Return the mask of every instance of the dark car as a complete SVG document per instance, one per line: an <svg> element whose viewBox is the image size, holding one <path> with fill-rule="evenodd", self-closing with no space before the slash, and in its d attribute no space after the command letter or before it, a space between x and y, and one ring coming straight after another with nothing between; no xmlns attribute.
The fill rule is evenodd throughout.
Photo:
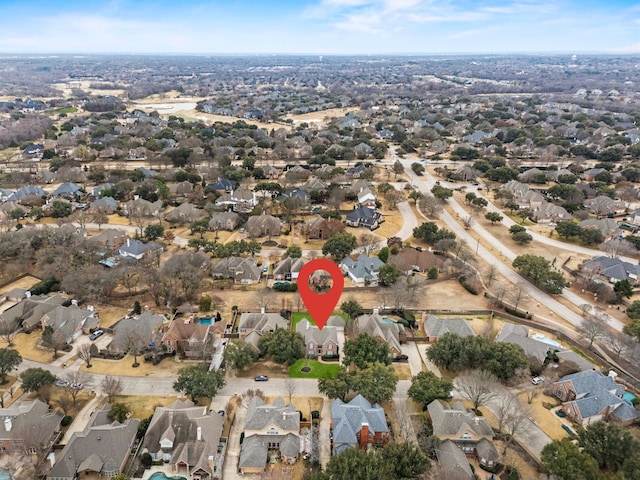
<svg viewBox="0 0 640 480"><path fill-rule="evenodd" d="M264 375L259 375L255 377L255 381L268 381L268 376Z"/></svg>
<svg viewBox="0 0 640 480"><path fill-rule="evenodd" d="M89 337L90 340L95 340L101 336L102 334L103 336L104 331L99 329L99 330L94 331Z"/></svg>

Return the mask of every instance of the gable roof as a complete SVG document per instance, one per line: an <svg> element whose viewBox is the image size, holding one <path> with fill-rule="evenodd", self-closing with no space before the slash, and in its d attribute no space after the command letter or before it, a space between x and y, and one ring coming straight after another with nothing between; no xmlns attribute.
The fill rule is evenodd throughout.
<svg viewBox="0 0 640 480"><path fill-rule="evenodd" d="M289 273L295 273L299 272L302 268L309 260L301 258L297 258L287 257L275 265L273 271L273 275L283 275Z"/></svg>
<svg viewBox="0 0 640 480"><path fill-rule="evenodd" d="M147 310L137 317L131 316L127 316L118 321L116 325L113 327L114 335L112 340L108 347L109 348L123 351L128 349L130 339L134 334L143 342L147 344L154 340L154 334L160 331L164 321L164 316L160 314L153 314Z"/></svg>
<svg viewBox="0 0 640 480"><path fill-rule="evenodd" d="M0 441L5 440L25 440L25 446L27 446L29 441L28 434L31 428L36 428L50 431L51 437L58 427L62 419L63 415L57 411L51 411L47 404L38 399L28 401L24 401L19 404L13 404L9 407L0 409L0 416L3 420L0 424Z"/></svg>
<svg viewBox="0 0 640 480"><path fill-rule="evenodd" d="M493 438L493 431L487 420L483 417L478 417L470 410L465 409L463 405L459 402L455 402L452 406L446 403L442 403L438 400L434 400L427 406L432 422L434 435L438 436L443 435L449 436L454 435L459 436L466 432L470 431L480 437L489 437Z"/></svg>
<svg viewBox="0 0 640 480"><path fill-rule="evenodd" d="M582 268L594 267L598 269L598 273L603 276L620 280L636 278L640 277L640 266L622 260L616 257L599 256L591 259L583 263Z"/></svg>
<svg viewBox="0 0 640 480"><path fill-rule="evenodd" d="M242 313L238 326L238 330L243 329L250 329L256 331L262 331L266 329L273 330L281 328L287 328L287 322L282 316L276 313Z"/></svg>
<svg viewBox="0 0 640 480"><path fill-rule="evenodd" d="M271 405L267 405L259 396L253 396L248 407L244 426L244 430L263 430L271 425L279 430L300 431L300 414L292 404L285 404L284 400L279 397L275 399Z"/></svg>
<svg viewBox="0 0 640 480"><path fill-rule="evenodd" d="M442 470L447 471L455 472L469 479L473 479L474 475L472 471L465 455L459 447L455 443L450 440L442 441L436 451L438 462Z"/></svg>
<svg viewBox="0 0 640 480"><path fill-rule="evenodd" d="M319 345L323 345L328 342L338 343L337 330L335 326L331 326L325 325L324 329L320 329L316 326L312 326L308 320L304 319L296 324L296 331L302 334L306 345L312 342Z"/></svg>
<svg viewBox="0 0 640 480"><path fill-rule="evenodd" d="M221 261L212 268L212 272L215 277L230 278L234 279L234 281L240 281L244 279L258 281L262 272L260 270L257 266L257 262L255 258L227 257Z"/></svg>
<svg viewBox="0 0 640 480"><path fill-rule="evenodd" d="M471 327L469 322L463 319L456 318L450 319L445 319L432 315L427 315L425 319L424 326L425 332L431 337L439 337L447 333L454 333L462 337L473 336L475 335Z"/></svg>
<svg viewBox="0 0 640 480"><path fill-rule="evenodd" d="M331 410L333 422L333 437L334 443L339 443L353 445L357 444L357 434L361 429L363 425L367 425L370 433L388 433L389 430L385 416L384 410L379 404L372 404L361 395L359 394L350 401L346 403L339 399L334 400L331 405Z"/></svg>
<svg viewBox="0 0 640 480"><path fill-rule="evenodd" d="M387 343L390 349L395 350L399 352L401 350L400 343L400 335L404 333L404 326L397 323L386 323L378 313L361 315L354 320L354 329L358 335L364 333L382 340Z"/></svg>
<svg viewBox="0 0 640 480"><path fill-rule="evenodd" d="M376 256L370 257L363 253L362 253L354 260L348 256L339 263L342 268L347 270L348 274L353 278L361 278L367 281L376 280L379 269L385 264Z"/></svg>
<svg viewBox="0 0 640 480"><path fill-rule="evenodd" d="M130 448L135 438L140 421L129 417L124 423L115 422L111 423L106 417L112 405L107 403L101 410L92 415L89 423L83 431L74 433L57 458L59 459L50 471L47 478L73 478L80 467L88 471L94 468L100 468L96 473L103 473L111 475L115 472L119 472L125 460L128 456Z"/></svg>

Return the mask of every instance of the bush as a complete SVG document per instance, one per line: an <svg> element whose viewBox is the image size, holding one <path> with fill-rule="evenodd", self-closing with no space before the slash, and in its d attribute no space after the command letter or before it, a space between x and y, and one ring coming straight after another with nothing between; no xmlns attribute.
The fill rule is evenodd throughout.
<svg viewBox="0 0 640 480"><path fill-rule="evenodd" d="M141 455L141 461L142 465L146 468L149 468L153 463L153 459L150 453L146 452Z"/></svg>
<svg viewBox="0 0 640 480"><path fill-rule="evenodd" d="M320 418L320 412L317 410L313 410L315 411L311 411L311 417L312 419L316 419Z"/></svg>
<svg viewBox="0 0 640 480"><path fill-rule="evenodd" d="M52 291L57 291L59 288L59 281L54 277L49 277L39 282L34 285L29 289L32 295L44 295L49 293Z"/></svg>
<svg viewBox="0 0 640 480"><path fill-rule="evenodd" d="M528 313L524 313L516 310L509 307L505 306L505 311L510 314L516 316L520 318L531 319L532 315Z"/></svg>
<svg viewBox="0 0 640 480"><path fill-rule="evenodd" d="M392 359L393 362L407 362L408 360L408 356L406 355L400 355Z"/></svg>
<svg viewBox="0 0 640 480"><path fill-rule="evenodd" d="M325 355L321 357L323 361L328 362L339 362L339 356L331 355Z"/></svg>
<svg viewBox="0 0 640 480"><path fill-rule="evenodd" d="M466 277L462 276L460 277L459 278L459 283L470 293L474 295L478 295L478 293L476 289L472 286L467 283L466 284L465 278Z"/></svg>
<svg viewBox="0 0 640 480"><path fill-rule="evenodd" d="M297 284L295 283L282 283L278 285L275 285L271 288L279 292L296 292L297 290Z"/></svg>
<svg viewBox="0 0 640 480"><path fill-rule="evenodd" d="M65 415L61 421L61 426L65 427L71 424L73 420L73 417L68 415L66 417Z"/></svg>

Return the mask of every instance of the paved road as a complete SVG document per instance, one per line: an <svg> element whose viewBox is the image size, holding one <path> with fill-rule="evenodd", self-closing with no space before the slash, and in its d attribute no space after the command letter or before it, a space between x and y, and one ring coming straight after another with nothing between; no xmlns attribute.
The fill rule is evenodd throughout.
<svg viewBox="0 0 640 480"><path fill-rule="evenodd" d="M478 255L489 264L494 266L504 277L514 284L521 285L525 293L539 303L548 308L551 315L558 315L573 325L577 327L582 323L583 317L559 302L527 281L499 258L478 242L480 237L496 251L511 261L517 256L512 251L476 222L472 222L470 231L466 230L444 209L440 216L450 230L461 240L471 247L475 246ZM404 161L407 174L411 177L414 184L423 192L429 192L435 183L435 179L430 174L425 173L426 181L421 177L416 176L410 168L410 161ZM562 294L565 298L578 307L588 302L565 289ZM454 200L449 198L448 202L460 218L467 217L467 212ZM618 331L622 330L623 324L615 319L610 318L609 324ZM553 318L541 317L553 322ZM475 236L470 233L474 232Z"/></svg>

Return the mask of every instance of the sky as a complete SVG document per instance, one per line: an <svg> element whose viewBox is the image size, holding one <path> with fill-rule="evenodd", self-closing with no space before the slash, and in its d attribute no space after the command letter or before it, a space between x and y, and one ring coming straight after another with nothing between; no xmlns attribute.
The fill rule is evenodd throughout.
<svg viewBox="0 0 640 480"><path fill-rule="evenodd" d="M623 54L640 53L640 0L282 0L83 0L0 0L0 11L5 19L0 34L0 54L22 53L227 54L311 54L315 55L497 53L606 53Z"/></svg>

